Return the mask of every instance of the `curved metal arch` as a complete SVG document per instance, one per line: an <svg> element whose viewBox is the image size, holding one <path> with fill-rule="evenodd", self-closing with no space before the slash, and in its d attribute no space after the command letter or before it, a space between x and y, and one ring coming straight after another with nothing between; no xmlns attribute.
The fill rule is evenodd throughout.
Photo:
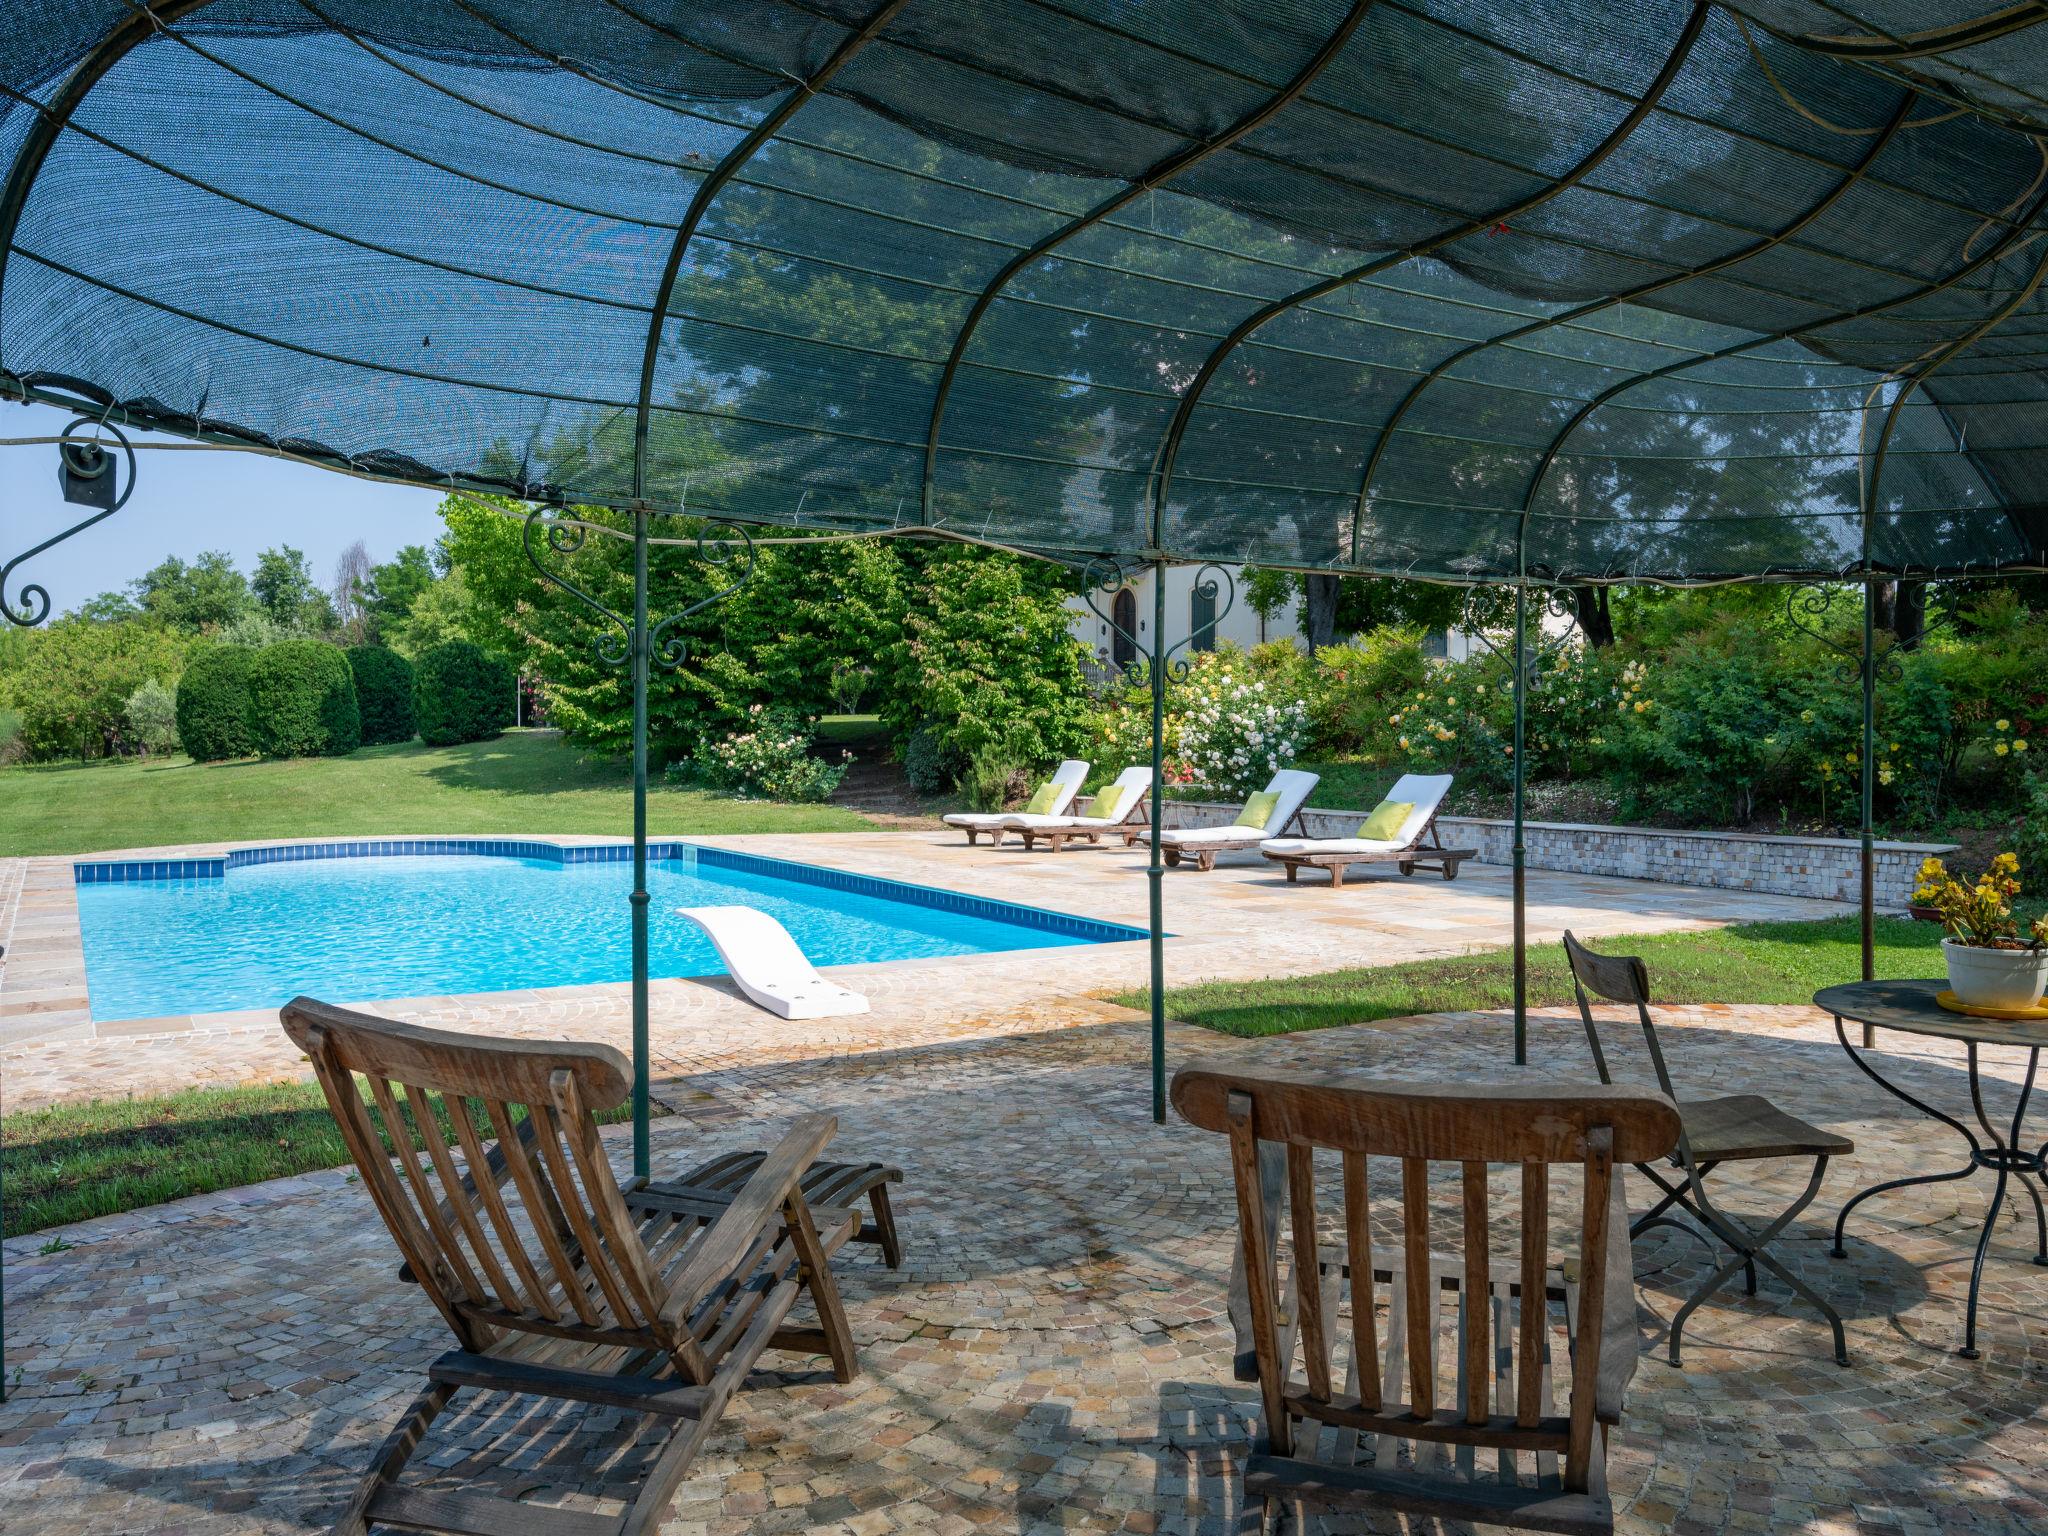
<svg viewBox="0 0 2048 1536"><path fill-rule="evenodd" d="M1764 254L1811 226L1862 180L1906 122L1919 93L1908 88L1896 110L1859 162L1845 173L1825 195L1788 224L1745 247L1692 270L1649 281L1634 288L1510 330L1498 336L1471 343L1438 363L1405 394L1381 429L1363 468L1353 520L1350 558L1357 563L1361 528L1375 475L1399 425L1438 379L1463 361L1490 348L1506 344L1556 326L1570 324L1605 309L1637 301L1666 288L1711 275Z"/></svg>
<svg viewBox="0 0 2048 1536"><path fill-rule="evenodd" d="M645 474L655 372L668 308L689 242L719 192L804 103L844 67L902 10L909 0L885 0L856 31L850 32L819 69L797 85L700 183L671 246L655 296L645 344L639 384L634 435L633 494L636 501L646 498Z"/></svg>
<svg viewBox="0 0 2048 1536"><path fill-rule="evenodd" d="M1945 277L1892 298L1767 334L1616 382L1584 403L1566 422L1545 450L1524 490L1519 511L1518 547L1525 547L1528 525L1535 502L1568 439L1593 413L1620 394L1653 380L1817 331L1882 313L1940 293L2008 254L2048 206L2048 190L2037 196L2001 239Z"/></svg>
<svg viewBox="0 0 2048 1536"><path fill-rule="evenodd" d="M2000 326L2032 298L2048 275L2048 254L2044 254L2017 295L2006 305L1946 347L1903 384L1889 408L1872 453L1869 473L1865 476L1862 515L1863 568L1867 576L1872 570L1871 537L1878 506L1879 484L1889 446L1905 405L1934 373Z"/></svg>
<svg viewBox="0 0 2048 1536"><path fill-rule="evenodd" d="M209 0L162 0L154 11L144 8L119 21L80 61L50 103L31 122L0 192L0 294L4 294L7 260L29 192L60 135L95 86L128 55L173 22L207 4Z"/></svg>
<svg viewBox="0 0 2048 1536"><path fill-rule="evenodd" d="M1776 33L1789 43L1815 53L1864 62L1886 62L1927 57L2001 38L2048 20L2048 5L2036 0L2025 0L1971 19L1915 33L1899 35L1880 31L1861 35L1843 35Z"/></svg>
<svg viewBox="0 0 2048 1536"><path fill-rule="evenodd" d="M1574 187L1616 151L1653 110L1678 75L1701 32L1712 7L1703 0L1696 1L1674 47L1653 81L1620 122L1567 172L1536 193L1384 257L1319 282L1260 308L1241 322L1209 354L1184 393L1163 440L1153 502L1153 543L1163 548L1164 517L1179 450L1190 421L1207 386L1228 356L1250 335L1281 314L1367 278L1522 215Z"/></svg>
<svg viewBox="0 0 2048 1536"><path fill-rule="evenodd" d="M1234 145L1301 96L1338 55L1365 19L1377 0L1355 0L1343 20L1285 86L1217 136L1187 146L1161 159L1123 189L1018 253L997 272L972 305L954 339L936 389L925 450L921 495L921 521L932 523L935 473L942 425L953 382L981 320L1006 287L1020 272L1081 232L1105 220L1135 200Z"/></svg>

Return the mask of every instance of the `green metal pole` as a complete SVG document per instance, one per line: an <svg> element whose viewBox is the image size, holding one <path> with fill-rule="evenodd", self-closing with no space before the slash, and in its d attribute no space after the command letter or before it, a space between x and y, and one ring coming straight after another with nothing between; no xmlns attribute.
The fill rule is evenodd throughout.
<svg viewBox="0 0 2048 1536"><path fill-rule="evenodd" d="M630 897L631 929L633 1072L632 1101L634 1175L641 1179L650 1176L649 920L650 896L647 887L647 818L649 650L648 599L649 577L649 513L643 502L634 512L634 598L631 655L633 696L633 889Z"/></svg>
<svg viewBox="0 0 2048 1536"><path fill-rule="evenodd" d="M1862 690L1860 923L1861 929L1861 974L1865 982L1874 980L1874 795L1876 779L1875 695L1876 683L1874 608L1875 589L1867 570L1864 591L1861 673ZM1864 1046L1874 1047L1874 1028L1864 1025Z"/></svg>
<svg viewBox="0 0 2048 1536"><path fill-rule="evenodd" d="M1153 562L1154 592L1150 670L1152 713L1151 733L1153 788L1151 797L1150 860L1148 868L1151 1025L1152 1115L1156 1123L1164 1123L1166 1116L1165 1032L1163 928L1163 807L1164 803L1163 734L1166 678L1165 611L1165 579L1167 567L1163 558Z"/></svg>
<svg viewBox="0 0 2048 1536"><path fill-rule="evenodd" d="M1515 1065L1527 1064L1527 984L1525 850L1524 827L1525 799L1525 701L1529 678L1527 642L1527 578L1516 590L1513 699L1514 703L1512 772L1513 792L1513 829L1512 860L1514 1055Z"/></svg>

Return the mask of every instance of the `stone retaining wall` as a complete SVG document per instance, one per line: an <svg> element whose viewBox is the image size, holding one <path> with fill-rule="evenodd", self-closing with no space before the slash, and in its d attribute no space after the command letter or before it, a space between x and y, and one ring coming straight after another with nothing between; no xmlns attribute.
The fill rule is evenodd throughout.
<svg viewBox="0 0 2048 1536"><path fill-rule="evenodd" d="M1860 846L1857 840L1528 821L1524 825L1528 868L1656 880L1691 885L1851 902L1859 900ZM1918 867L1928 854L1951 855L1956 845L1882 842L1876 844L1876 903L1881 910L1903 910L1909 901ZM1440 837L1447 846L1477 848L1480 862L1510 864L1513 822L1503 819L1442 816L1437 824ZM1167 825L1193 827L1226 824L1235 819L1239 806L1220 802L1168 801ZM1361 818L1359 812L1307 808L1301 818L1309 837L1350 836Z"/></svg>

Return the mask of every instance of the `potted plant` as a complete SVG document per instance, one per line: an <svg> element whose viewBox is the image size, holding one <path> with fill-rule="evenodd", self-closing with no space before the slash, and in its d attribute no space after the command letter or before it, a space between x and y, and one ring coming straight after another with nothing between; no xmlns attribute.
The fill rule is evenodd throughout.
<svg viewBox="0 0 2048 1536"><path fill-rule="evenodd" d="M2021 1012L2038 1006L2048 985L2048 915L2036 920L2023 935L2010 905L2020 889L2018 856L2010 852L2002 853L1969 885L1949 874L1940 858L1929 857L1922 865L1913 902L1935 908L1946 931L1942 942L1951 988L1959 1002L1977 1007Z"/></svg>

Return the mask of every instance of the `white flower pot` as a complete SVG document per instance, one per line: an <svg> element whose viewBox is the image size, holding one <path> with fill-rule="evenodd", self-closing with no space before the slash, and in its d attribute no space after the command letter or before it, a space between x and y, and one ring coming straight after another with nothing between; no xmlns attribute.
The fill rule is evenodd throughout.
<svg viewBox="0 0 2048 1536"><path fill-rule="evenodd" d="M2029 1009L2039 1005L2048 986L2048 949L2023 949L2005 950L1966 945L1946 936L1942 941L1951 988L1959 1001L1973 1006L2013 1010Z"/></svg>

